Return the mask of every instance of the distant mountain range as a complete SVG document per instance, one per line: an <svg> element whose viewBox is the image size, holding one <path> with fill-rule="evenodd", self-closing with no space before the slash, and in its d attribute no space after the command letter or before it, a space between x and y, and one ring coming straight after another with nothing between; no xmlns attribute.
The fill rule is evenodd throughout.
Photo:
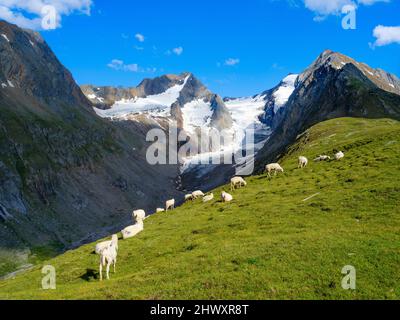
<svg viewBox="0 0 400 320"><path fill-rule="evenodd" d="M167 75L142 81L137 87L128 88L114 87L99 87L92 85L85 85L81 87L87 98L92 102L94 109L99 116L116 121L154 122L166 129L172 120L177 124L178 128L186 132L189 137L199 137L201 129L203 134L213 128L219 130L227 130L231 132L235 151L240 150L242 141L245 137L245 130L253 126L256 130L256 151L262 147L271 133L270 129L274 124L275 117L285 105L295 88L297 75L289 75L274 88L252 97L242 98L222 98L209 90L192 74L187 72L179 75ZM192 171L196 172L196 184L200 182L201 187L201 176L214 168L206 164L202 166L196 165L202 155L197 156L185 159L181 172ZM217 150L211 145L202 151L207 158L210 151L216 156L222 155L226 150L226 145Z"/></svg>
<svg viewBox="0 0 400 320"><path fill-rule="evenodd" d="M135 208L144 208L150 213L171 197L182 200L183 192L197 188L207 190L224 183L235 173L231 165L200 166L196 164L196 157L187 157L183 166L173 165L150 166L146 160L147 143L145 137L149 129L160 128L166 131L172 122L192 137L198 136L200 130L223 129L230 131L236 140L233 147L239 149L247 128L255 127L256 166L259 170L266 161L276 161L291 143L313 125L325 120L341 117L389 118L400 119L400 79L380 69L373 69L339 53L325 51L300 75L289 74L275 87L252 97L223 99L209 90L190 72L144 80L136 87L129 88L99 87L92 85L78 86L70 73L60 62L39 34L4 22L0 23L0 249L9 250L44 247L61 250L93 240L118 230L130 221L130 213ZM221 155L227 150L215 150L212 145L208 150Z"/></svg>

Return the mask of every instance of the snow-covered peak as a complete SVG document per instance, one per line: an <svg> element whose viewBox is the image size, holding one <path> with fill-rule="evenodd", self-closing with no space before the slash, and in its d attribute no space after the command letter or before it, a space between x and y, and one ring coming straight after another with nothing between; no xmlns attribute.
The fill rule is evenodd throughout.
<svg viewBox="0 0 400 320"><path fill-rule="evenodd" d="M275 101L274 106L274 113L276 114L280 108L284 106L287 102L295 89L295 84L298 77L298 75L296 74L291 74L284 78L281 83L278 89L274 92L273 96Z"/></svg>
<svg viewBox="0 0 400 320"><path fill-rule="evenodd" d="M182 84L177 84L168 89L162 93L141 98L136 97L128 100L124 99L115 102L115 103L110 109L106 110L102 110L95 108L96 113L101 117L114 118L123 118L131 114L146 112L150 112L156 110L157 112L162 111L165 115L170 114L170 108L172 104L176 102L179 97L182 90L185 86L191 75L187 75Z"/></svg>
<svg viewBox="0 0 400 320"><path fill-rule="evenodd" d="M294 86L296 81L298 77L298 74L290 74L282 80L282 82L289 85Z"/></svg>

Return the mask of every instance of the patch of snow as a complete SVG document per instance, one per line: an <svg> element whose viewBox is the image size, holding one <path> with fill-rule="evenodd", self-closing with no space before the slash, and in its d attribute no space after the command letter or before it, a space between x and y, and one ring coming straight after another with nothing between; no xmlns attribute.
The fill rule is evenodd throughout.
<svg viewBox="0 0 400 320"><path fill-rule="evenodd" d="M6 88L7 86L7 84L3 83L1 84L2 88Z"/></svg>
<svg viewBox="0 0 400 320"><path fill-rule="evenodd" d="M390 87L395 88L395 86L394 85L390 83L389 86L392 86Z"/></svg>
<svg viewBox="0 0 400 320"><path fill-rule="evenodd" d="M287 102L295 89L295 83L298 76L299 75L290 75L283 79L282 84L274 94L275 102L274 113L276 114L280 108L284 106Z"/></svg>
<svg viewBox="0 0 400 320"><path fill-rule="evenodd" d="M190 76L187 76L183 83L183 84L173 86L164 92L160 94L155 95L151 95L144 98L136 98L127 100L125 99L116 102L110 109L106 110L100 110L96 108L95 109L96 112L100 117L121 118L125 117L130 114L153 111L160 112L166 116L170 114L170 108L173 103L176 102L179 97L180 93L186 84Z"/></svg>
<svg viewBox="0 0 400 320"><path fill-rule="evenodd" d="M104 98L96 96L95 94L89 94L88 97L90 99L95 100L95 99L102 103L104 102Z"/></svg>
<svg viewBox="0 0 400 320"><path fill-rule="evenodd" d="M182 109L183 123L183 129L188 133L195 133L196 128L203 128L209 126L213 112L211 109L211 104L201 99L195 100L184 105Z"/></svg>
<svg viewBox="0 0 400 320"><path fill-rule="evenodd" d="M8 41L6 42L10 42L10 41L7 36L8 35L2 34L1 35L2 37Z"/></svg>
<svg viewBox="0 0 400 320"><path fill-rule="evenodd" d="M254 130L254 144L245 147L253 149L256 153L264 146L272 132L270 128L262 123L259 118L264 112L266 101L264 100L265 96L259 96L254 97L242 98L228 100L225 104L231 115L233 121L233 125L229 133L232 139L228 145L224 145L221 150L203 153L183 159L183 164L181 168L181 172L192 170L196 170L196 173L199 177L213 170L216 167L205 163L218 163L219 159L229 156L243 149L243 144L246 140L246 134L250 134L247 130ZM208 113L204 105L204 110L196 117L204 120L204 115L209 116L213 113ZM197 122L194 117L191 119L200 124L201 121ZM198 109L194 108L191 112L198 111ZM186 105L182 112L185 112ZM206 126L208 122L203 122ZM253 159L246 159L250 161Z"/></svg>
<svg viewBox="0 0 400 320"><path fill-rule="evenodd" d="M264 108L266 103L264 100L264 96L258 96L254 98L244 98L236 99L225 102L226 107L228 108L235 123L240 127L244 129L250 125L254 123L259 121L258 117L264 112Z"/></svg>
<svg viewBox="0 0 400 320"><path fill-rule="evenodd" d="M34 47L34 43L30 40L29 41L32 47Z"/></svg>
<svg viewBox="0 0 400 320"><path fill-rule="evenodd" d="M13 88L15 87L11 81L9 80L7 80L9 86Z"/></svg>

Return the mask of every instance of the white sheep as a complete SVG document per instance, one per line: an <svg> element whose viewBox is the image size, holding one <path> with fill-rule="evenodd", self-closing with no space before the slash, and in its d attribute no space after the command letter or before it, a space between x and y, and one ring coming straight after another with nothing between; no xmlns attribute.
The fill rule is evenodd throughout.
<svg viewBox="0 0 400 320"><path fill-rule="evenodd" d="M166 207L165 211L172 210L175 208L175 199L171 199L171 200L166 201Z"/></svg>
<svg viewBox="0 0 400 320"><path fill-rule="evenodd" d="M118 251L118 236L115 234L114 233L111 240L105 241L97 244L95 248L95 252L96 254L100 254L103 249L109 246L112 242L116 243L116 248Z"/></svg>
<svg viewBox="0 0 400 320"><path fill-rule="evenodd" d="M127 227L121 231L122 235L124 240L127 239L134 237L138 234L144 230L144 226L143 221L139 221L134 225L132 225Z"/></svg>
<svg viewBox="0 0 400 320"><path fill-rule="evenodd" d="M308 164L308 159L306 157L302 156L300 156L298 160L298 168L305 168Z"/></svg>
<svg viewBox="0 0 400 320"><path fill-rule="evenodd" d="M211 194L203 197L203 202L208 202L214 199L214 195L212 192Z"/></svg>
<svg viewBox="0 0 400 320"><path fill-rule="evenodd" d="M241 177L233 177L231 180L231 191L235 190L236 188L237 187L241 188L243 186L247 186L247 182Z"/></svg>
<svg viewBox="0 0 400 320"><path fill-rule="evenodd" d="M194 198L193 194L189 194L185 195L185 201L193 200Z"/></svg>
<svg viewBox="0 0 400 320"><path fill-rule="evenodd" d="M202 191L198 190L196 191L195 191L192 193L193 199L196 199L200 197L204 197L204 193Z"/></svg>
<svg viewBox="0 0 400 320"><path fill-rule="evenodd" d="M117 242L113 241L111 241L111 243L100 251L100 262L99 269L100 277L100 281L104 280L103 279L102 271L103 267L107 265L106 270L106 275L107 279L111 279L109 277L109 273L110 265L113 264L114 272L115 273L116 272L117 254L118 246Z"/></svg>
<svg viewBox="0 0 400 320"><path fill-rule="evenodd" d="M321 155L315 159L313 160L316 161L327 161L331 160L331 157L326 155Z"/></svg>
<svg viewBox="0 0 400 320"><path fill-rule="evenodd" d="M221 194L221 198L223 202L229 202L233 200L233 196L228 193L227 194L224 190Z"/></svg>
<svg viewBox="0 0 400 320"><path fill-rule="evenodd" d="M156 213L160 213L165 212L165 209L161 208L157 208L156 211Z"/></svg>
<svg viewBox="0 0 400 320"><path fill-rule="evenodd" d="M336 160L340 160L344 158L345 155L344 154L342 151L339 151L339 152L334 155L336 156L334 156Z"/></svg>
<svg viewBox="0 0 400 320"><path fill-rule="evenodd" d="M271 177L271 172L274 172L276 176L277 172L284 172L284 169L277 163L273 163L271 164L266 165L265 169L266 170L264 171L268 173L268 177Z"/></svg>
<svg viewBox="0 0 400 320"><path fill-rule="evenodd" d="M146 214L144 210L140 209L141 210L137 210L133 211L132 215L134 222L136 222L141 221L146 219Z"/></svg>

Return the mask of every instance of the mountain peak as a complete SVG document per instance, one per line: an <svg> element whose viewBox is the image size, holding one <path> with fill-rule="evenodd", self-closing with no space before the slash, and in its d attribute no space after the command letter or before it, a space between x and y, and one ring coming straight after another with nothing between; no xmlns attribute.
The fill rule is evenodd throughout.
<svg viewBox="0 0 400 320"><path fill-rule="evenodd" d="M0 78L1 90L5 92L9 95L20 96L20 93L57 107L60 105L57 101L61 101L68 102L70 106L81 106L90 107L89 102L83 94L75 82L71 74L60 62L48 46L39 33L26 29L22 29L17 26L0 20L0 49L1 53L0 66Z"/></svg>
<svg viewBox="0 0 400 320"><path fill-rule="evenodd" d="M358 62L352 58L341 53L330 50L324 50L318 57L299 77L299 81L307 85L309 83L317 76L319 71L323 69L327 70L331 69L339 71L346 67L349 63L356 68L368 79L381 89L390 92L400 95L400 81L396 76L381 69L375 69L364 63Z"/></svg>

